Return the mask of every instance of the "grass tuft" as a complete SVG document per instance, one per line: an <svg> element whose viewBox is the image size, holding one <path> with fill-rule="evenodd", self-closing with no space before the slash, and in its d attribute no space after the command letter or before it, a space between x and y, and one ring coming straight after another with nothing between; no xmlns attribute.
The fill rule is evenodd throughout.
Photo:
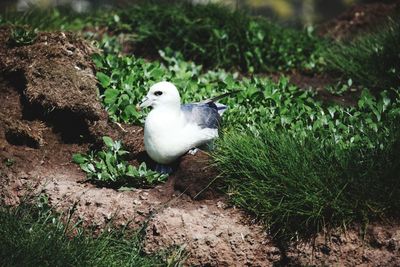
<svg viewBox="0 0 400 267"><path fill-rule="evenodd" d="M142 251L142 242L139 234L127 236L122 232L117 230L103 233L97 237L92 237L83 233L83 231L75 226L64 224L52 213L48 210L46 211L30 204L23 204L16 208L9 208L1 207L0 212L0 259L2 266L164 266L161 258L154 256L145 256Z"/></svg>
<svg viewBox="0 0 400 267"><path fill-rule="evenodd" d="M303 142L284 131L276 131L266 128L261 128L256 134L250 131L242 132L231 132L225 135L214 155L217 166L222 173L226 185L226 189L233 203L253 214L259 219L268 225L273 233L279 237L290 238L296 235L306 236L330 227L337 226L356 221L365 222L383 216L399 216L400 201L398 197L400 193L400 159L395 155L400 148L399 135L395 130L382 150L370 149L358 146L343 150L332 143L321 148L320 141L312 137L308 137Z"/></svg>
<svg viewBox="0 0 400 267"><path fill-rule="evenodd" d="M386 26L374 33L363 36L350 43L344 43L338 44L326 49L323 53L328 68L341 73L348 78L351 78L369 88L375 88L386 89L392 87L397 89L400 85L400 20L399 18L389 20Z"/></svg>

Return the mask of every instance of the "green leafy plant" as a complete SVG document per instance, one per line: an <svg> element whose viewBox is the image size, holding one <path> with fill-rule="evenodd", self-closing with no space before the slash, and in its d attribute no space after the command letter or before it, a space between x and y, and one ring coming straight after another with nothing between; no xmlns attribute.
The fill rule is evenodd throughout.
<svg viewBox="0 0 400 267"><path fill-rule="evenodd" d="M37 37L37 35L36 31L31 29L27 27L17 26L15 26L12 30L10 38L9 43L14 46L21 46L33 44Z"/></svg>
<svg viewBox="0 0 400 267"><path fill-rule="evenodd" d="M306 72L319 70L323 64L319 51L325 47L325 42L314 35L311 28L302 31L280 26L263 18L250 16L244 12L232 11L226 7L214 4L196 5L185 2L179 1L172 3L156 3L142 2L125 9L107 10L101 9L83 15L74 13L70 10L63 8L43 11L34 9L26 13L11 12L4 14L0 23L19 25L30 25L32 29L49 30L89 30L94 27L105 29L113 35L125 34L131 36L130 40L135 48L135 53L144 56L158 56L158 51L169 48L181 52L183 56L209 68L219 67L231 70L236 69L243 72L288 71L294 69L300 69Z"/></svg>
<svg viewBox="0 0 400 267"><path fill-rule="evenodd" d="M283 77L276 83L264 77L257 77L237 79L237 75L228 73L222 70L203 72L201 67L191 62L184 61L181 54L168 50L159 52L165 63L149 62L133 57L122 57L114 55L96 56L95 62L99 70L97 75L102 88L101 92L103 103L113 120L141 124L144 114L136 111L134 107L146 93L149 87L154 83L161 80L167 80L173 82L180 91L183 102L193 102L202 100L209 97L240 88L241 92L232 97L225 98L220 101L230 107L224 114L224 128L256 128L262 125L275 129L285 129L298 138L312 135L321 140L321 144L332 141L344 148L354 143L363 143L369 146L379 147L379 140L369 138L368 132L375 132L387 122L382 119L395 116L399 101L394 101L390 95L395 92L382 92L378 98L371 94L368 90L364 90L359 101L359 107L343 107L339 105L333 105L325 106L322 102L315 100L315 92L302 90L290 83L287 78ZM338 84L336 88L331 90L340 91L353 85L351 79L345 84Z"/></svg>
<svg viewBox="0 0 400 267"><path fill-rule="evenodd" d="M134 33L134 43L137 53L153 57L158 55L158 50L164 50L168 48L181 52L183 56L209 68L221 67L227 69L237 69L243 72L287 71L293 69L301 69L305 71L315 71L323 64L323 60L319 55L319 50L323 48L325 42L314 36L311 28L301 31L283 27L259 17L253 17L243 12L237 11L233 12L224 6L212 4L196 5L182 2L178 3L141 3L124 10L114 10L111 14L106 12L95 17L92 23L100 27L106 27L111 31L118 33Z"/></svg>
<svg viewBox="0 0 400 267"><path fill-rule="evenodd" d="M347 83L344 83L341 81L334 85L329 85L325 88L327 91L333 95L337 95L340 96L349 91L350 90L355 90L357 89L353 87L353 81L350 77L347 81Z"/></svg>
<svg viewBox="0 0 400 267"><path fill-rule="evenodd" d="M137 112L135 107L147 92L151 85L157 82L164 80L173 82L180 90L183 101L198 101L218 93L220 80L229 76L229 81L232 86L226 89L233 90L234 83L233 76L228 74L223 71L218 72L210 71L203 75L201 71L202 67L190 62L183 61L181 53L174 53L171 50L159 51L164 60L164 64L157 62L148 62L143 59L132 56L128 56L124 57L112 54L104 55L94 55L94 61L98 70L97 75L100 86L100 92L103 103L111 118L115 121L120 121L128 123L142 124L145 113ZM225 88L227 86L222 86L221 90Z"/></svg>
<svg viewBox="0 0 400 267"><path fill-rule="evenodd" d="M89 180L108 183L116 183L120 185L131 185L139 187L150 186L165 181L168 176L149 170L144 162L137 168L127 163L124 158L129 152L122 149L122 145L120 141L114 141L108 137L102 137L105 145L105 150L95 152L91 151L88 155L80 154L73 154L73 161L78 164L79 164L82 170L85 171Z"/></svg>
<svg viewBox="0 0 400 267"><path fill-rule="evenodd" d="M3 160L3 163L6 165L4 166L11 167L13 164L14 166L15 160L11 158L7 158Z"/></svg>

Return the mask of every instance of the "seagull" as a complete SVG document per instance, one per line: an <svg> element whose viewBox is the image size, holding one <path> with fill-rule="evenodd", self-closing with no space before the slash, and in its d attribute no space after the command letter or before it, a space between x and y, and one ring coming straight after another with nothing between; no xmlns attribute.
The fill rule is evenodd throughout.
<svg viewBox="0 0 400 267"><path fill-rule="evenodd" d="M233 92L226 93L220 96L200 102L181 105L181 100L180 95L175 85L169 82L163 81L152 85L149 91L138 106L139 110L146 107L153 107L146 118L144 128L144 143L147 154L157 163L156 170L163 173L172 173L172 168L167 166L188 152L194 154L200 146L209 144L218 137L218 130L220 126L222 113L226 110L226 106L215 101Z"/></svg>

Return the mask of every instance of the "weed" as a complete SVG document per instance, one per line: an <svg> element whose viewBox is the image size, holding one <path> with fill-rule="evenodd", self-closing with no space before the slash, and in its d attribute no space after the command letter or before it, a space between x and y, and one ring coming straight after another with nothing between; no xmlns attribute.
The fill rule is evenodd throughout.
<svg viewBox="0 0 400 267"><path fill-rule="evenodd" d="M357 107L342 107L338 105L325 106L314 99L315 93L311 91L303 91L291 84L287 78L281 78L277 84L266 78L255 77L238 80L236 76L225 72L221 70L202 72L202 68L190 62L183 61L181 54L168 51L161 52L165 65L155 62L150 63L134 57L120 57L113 55L102 56L97 55L94 61L100 70L97 75L100 82L103 102L113 120L140 124L143 120L143 114L137 112L134 107L140 100L152 84L161 80L167 80L173 82L180 91L183 102L193 102L202 100L225 91L229 91L240 88L241 92L233 97L220 100L230 107L224 114L224 128L242 127L247 128L256 128L262 125L266 125L272 129L285 129L299 138L312 135L321 140L321 144L332 140L342 147L346 147L353 143L362 143L372 147L379 147L379 140L371 140L368 136L368 132L377 132L385 123L383 119L387 117L393 117L398 103L392 100L388 92L384 92L377 98L371 94L368 90L364 90ZM353 85L349 79L346 85L339 84L339 88L347 88Z"/></svg>
<svg viewBox="0 0 400 267"><path fill-rule="evenodd" d="M3 161L5 165L5 166L10 167L15 163L15 160L11 158L7 158L3 160Z"/></svg>
<svg viewBox="0 0 400 267"><path fill-rule="evenodd" d="M73 155L73 161L80 165L81 169L85 171L89 180L120 185L132 185L136 187L150 186L165 181L168 176L149 170L146 166L144 162L137 168L127 163L124 158L129 152L122 149L122 145L120 141L114 141L108 137L102 137L105 145L105 150L96 152L91 151L88 155L76 154Z"/></svg>
<svg viewBox="0 0 400 267"><path fill-rule="evenodd" d="M202 67L190 62L181 61L181 55L167 56L165 52L160 52L166 62L167 66L163 65L158 62L147 62L144 60L133 56L129 57L122 57L111 54L105 56L97 55L94 56L94 61L98 69L97 76L101 88L100 92L103 103L111 118L116 121L122 121L128 123L142 124L145 115L136 111L135 106L146 93L151 85L162 80L167 80L173 82L180 89L181 95L184 101L200 100L202 95L206 95L207 91L211 94L217 92L218 78L228 74L223 73L209 72L205 76L201 75L201 71Z"/></svg>
<svg viewBox="0 0 400 267"><path fill-rule="evenodd" d="M330 93L333 95L339 95L337 96L343 95L343 93L347 92L352 89L353 83L352 79L350 77L347 81L347 83L342 83L340 80L337 84L333 85L328 85L325 89Z"/></svg>
<svg viewBox="0 0 400 267"><path fill-rule="evenodd" d="M27 27L17 26L15 26L12 30L11 35L9 41L10 45L15 46L23 46L33 44L37 37L37 32Z"/></svg>

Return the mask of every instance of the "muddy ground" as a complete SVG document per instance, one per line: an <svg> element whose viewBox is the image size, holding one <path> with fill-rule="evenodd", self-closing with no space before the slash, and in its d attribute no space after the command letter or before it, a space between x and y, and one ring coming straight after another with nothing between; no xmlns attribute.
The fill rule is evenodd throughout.
<svg viewBox="0 0 400 267"><path fill-rule="evenodd" d="M131 163L136 164L147 159L143 147L143 131L140 127L128 125L119 126L110 122L98 99L94 67L90 59L94 49L75 35L66 33L42 33L33 44L14 48L8 44L10 29L2 27L0 33L0 199L2 204L16 206L28 195L42 193L48 196L50 205L61 213L67 214L72 212L74 221L82 221L82 226L101 231L110 226L137 228L147 222L144 250L150 254L173 246L183 246L188 253L185 265L212 266L332 265L400 266L400 222L372 223L365 233L357 226L351 227L345 232L339 229L332 231L329 235L322 233L311 239L294 241L288 246L283 247L278 240L274 240L265 229L240 210L230 205L222 194L212 187L208 188L208 183L216 177L217 173L209 164L209 157L203 153L183 157L177 170L166 183L149 189L135 189L131 191L120 191L116 189L101 187L85 182L85 174L71 161L72 153L85 152L90 148L99 147L102 136L106 135L122 140L131 154Z"/></svg>
<svg viewBox="0 0 400 267"><path fill-rule="evenodd" d="M337 17L319 26L317 30L319 34L336 40L345 41L350 41L367 32L371 31L379 30L379 27L386 21L388 17L392 17L394 19L398 18L400 10L400 0L393 0L391 1L376 1L372 3L355 5Z"/></svg>

